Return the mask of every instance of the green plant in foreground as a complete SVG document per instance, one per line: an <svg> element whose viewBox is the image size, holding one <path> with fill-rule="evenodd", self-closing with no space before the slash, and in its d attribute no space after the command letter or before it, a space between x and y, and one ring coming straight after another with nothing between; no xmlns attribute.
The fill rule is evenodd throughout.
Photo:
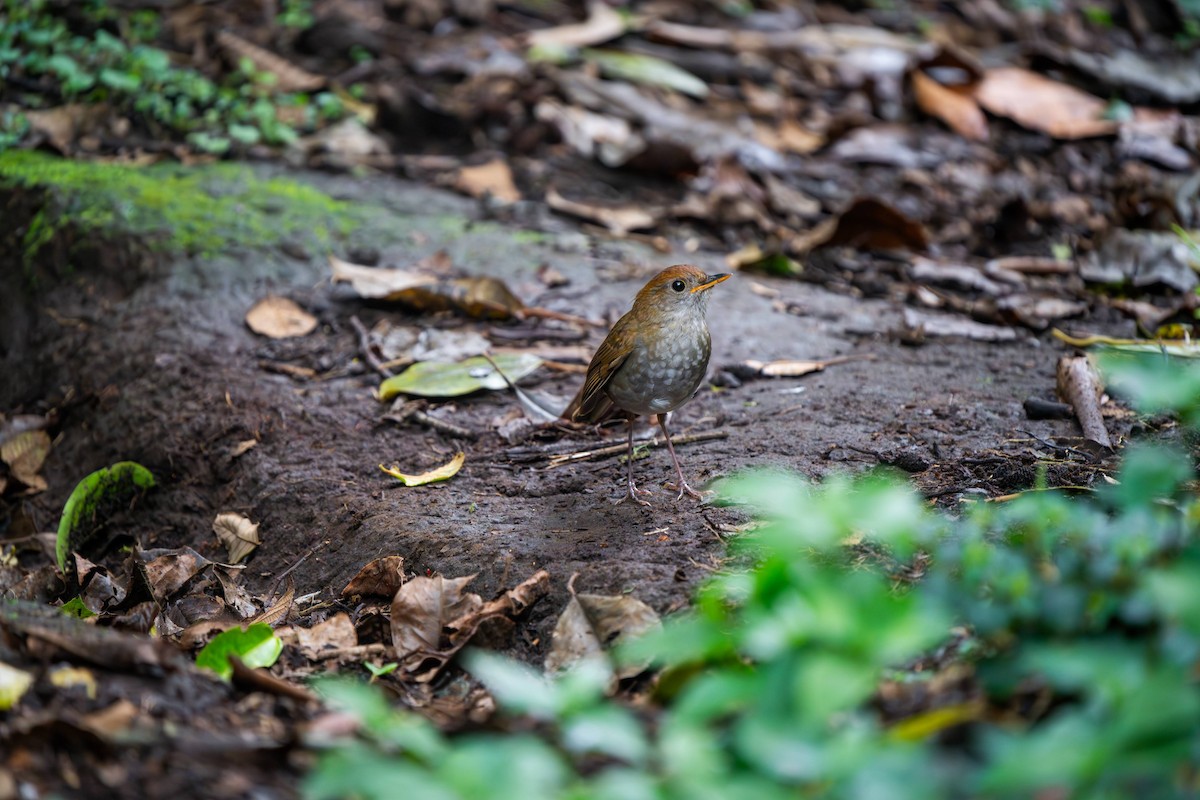
<svg viewBox="0 0 1200 800"><path fill-rule="evenodd" d="M322 683L323 694L361 719L362 735L324 751L305 785L309 798L390 797L400 785L414 798L870 798L1185 797L1197 790L1196 756L1200 755L1200 692L1192 671L1200 655L1200 506L1187 486L1194 473L1188 456L1166 448L1131 448L1113 484L1089 499L1035 491L1004 504L976 504L955 520L928 509L904 483L888 476L834 477L817 488L790 474L758 473L727 482L725 496L751 504L768 524L733 544L734 570L712 577L698 592L694 608L618 656L661 668L654 709L632 710L604 695L608 673L592 664L553 681L495 656L474 656L465 666L492 691L503 719L515 720L517 732L445 736L414 715L390 710L375 691L361 685ZM974 677L971 702L964 708L935 708L889 729L871 706L884 675L918 686L933 675L908 668L946 639L952 624L971 630L969 654L959 657ZM1129 379L1148 365L1120 363L1112 369L1148 408L1185 411L1200 404L1200 382L1174 361L1173 391ZM922 580L898 588L884 571L851 562L843 542L853 535L901 562L919 551L929 556ZM1040 710L1030 711L1030 696L1044 699ZM948 724L957 726L955 738L940 737Z"/></svg>

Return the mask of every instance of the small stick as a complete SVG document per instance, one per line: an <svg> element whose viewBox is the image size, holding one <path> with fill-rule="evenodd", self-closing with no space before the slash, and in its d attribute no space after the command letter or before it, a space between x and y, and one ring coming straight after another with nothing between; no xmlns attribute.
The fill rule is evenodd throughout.
<svg viewBox="0 0 1200 800"><path fill-rule="evenodd" d="M556 455L551 455L548 467L551 468L581 461L604 458L619 455L627 451L627 444L623 443L596 449ZM713 440L724 439L728 437L728 431L710 431L694 434L690 434L678 436L673 439L674 444L681 445ZM654 448L665 446L665 439L655 437L640 444Z"/></svg>
<svg viewBox="0 0 1200 800"><path fill-rule="evenodd" d="M409 420L439 432L455 437L470 440L478 439L478 434L474 431L426 414L417 404L409 404L407 408L404 399L397 399L394 403L388 414L383 415L382 419L399 424L403 424Z"/></svg>
<svg viewBox="0 0 1200 800"><path fill-rule="evenodd" d="M357 335L359 348L367 365L385 377L392 377L394 373L386 367L374 353L369 340L369 331L356 315L352 315L349 320Z"/></svg>

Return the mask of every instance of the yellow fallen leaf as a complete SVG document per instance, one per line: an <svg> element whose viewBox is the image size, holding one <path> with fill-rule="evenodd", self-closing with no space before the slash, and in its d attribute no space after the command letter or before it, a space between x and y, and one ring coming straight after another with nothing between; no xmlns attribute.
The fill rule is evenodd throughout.
<svg viewBox="0 0 1200 800"><path fill-rule="evenodd" d="M984 704L978 701L970 701L965 703L939 708L915 715L899 722L889 730L889 737L902 741L920 741L951 727L981 719L986 711Z"/></svg>
<svg viewBox="0 0 1200 800"><path fill-rule="evenodd" d="M427 472L415 475L400 473L398 465L390 468L380 464L379 468L385 473L396 478L408 486L416 486L449 479L459 472L465 461L465 453L460 451L447 464Z"/></svg>

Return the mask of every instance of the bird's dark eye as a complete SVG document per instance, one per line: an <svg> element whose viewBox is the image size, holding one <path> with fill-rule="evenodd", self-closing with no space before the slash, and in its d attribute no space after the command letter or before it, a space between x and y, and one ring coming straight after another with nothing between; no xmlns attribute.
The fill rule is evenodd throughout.
<svg viewBox="0 0 1200 800"><path fill-rule="evenodd" d="M685 281L677 279L671 283L671 289L676 292L682 292L686 288Z"/></svg>

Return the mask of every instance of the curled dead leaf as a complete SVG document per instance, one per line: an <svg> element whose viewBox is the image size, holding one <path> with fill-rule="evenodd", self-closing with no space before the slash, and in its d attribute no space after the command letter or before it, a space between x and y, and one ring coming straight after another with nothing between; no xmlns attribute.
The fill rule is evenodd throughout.
<svg viewBox="0 0 1200 800"><path fill-rule="evenodd" d="M551 186L546 190L545 199L548 205L553 209L601 224L618 237L624 236L632 231L650 228L658 223L660 217L640 205L631 204L619 206L570 200L562 196L555 187Z"/></svg>
<svg viewBox="0 0 1200 800"><path fill-rule="evenodd" d="M976 141L987 141L989 134L987 119L969 90L943 85L918 68L912 74L912 82L914 97L922 111L943 121L953 130L968 139Z"/></svg>
<svg viewBox="0 0 1200 800"><path fill-rule="evenodd" d="M11 476L34 492L44 491L47 487L46 481L39 473L51 447L51 438L44 429L33 429L18 432L0 441L0 460L8 465Z"/></svg>
<svg viewBox="0 0 1200 800"><path fill-rule="evenodd" d="M511 168L503 159L495 159L486 163L475 166L465 166L459 169L454 184L455 188L464 193L476 198L488 195L507 204L515 203L521 199L521 195L514 182Z"/></svg>
<svg viewBox="0 0 1200 800"><path fill-rule="evenodd" d="M551 650L545 661L545 668L548 673L560 672L585 659L603 655L606 649L655 629L661 628L661 621L658 615L650 606L631 596L610 596L574 593L573 580L570 586L571 598L556 624L552 640ZM631 677L645 670L647 664L625 664L615 672L616 679Z"/></svg>
<svg viewBox="0 0 1200 800"><path fill-rule="evenodd" d="M404 582L404 557L397 555L391 555L374 559L363 567L359 571L342 590L341 597L364 596L373 596L394 597Z"/></svg>
<svg viewBox="0 0 1200 800"><path fill-rule="evenodd" d="M381 471L399 480L406 486L418 486L430 483L447 480L457 474L465 462L465 453L460 451L447 463L435 469L423 473L411 475L400 472L398 465L389 468L379 465Z"/></svg>
<svg viewBox="0 0 1200 800"><path fill-rule="evenodd" d="M255 333L275 339L298 337L312 332L317 327L317 319L288 298L272 295L257 302L246 314L245 321L248 327Z"/></svg>
<svg viewBox="0 0 1200 800"><path fill-rule="evenodd" d="M482 606L483 602L479 595L465 591L466 587L476 576L471 575L453 579L436 576L432 577L418 576L405 583L397 592L392 602L390 619L393 645L397 658L403 661L424 652L435 653L442 649L443 629L452 621Z"/></svg>
<svg viewBox="0 0 1200 800"><path fill-rule="evenodd" d="M603 43L619 36L626 31L626 20L620 13L604 2L597 1L589 3L587 19L582 22L533 31L526 36L526 44L535 48L567 48L584 47Z"/></svg>
<svg viewBox="0 0 1200 800"><path fill-rule="evenodd" d="M257 523L253 523L245 516L232 512L224 512L217 515L212 525L213 530L220 542L226 549L230 563L235 564L239 563L258 547L261 542Z"/></svg>
<svg viewBox="0 0 1200 800"><path fill-rule="evenodd" d="M1107 105L1104 100L1074 87L1021 68L1003 67L987 70L974 95L979 105L993 114L1011 119L1023 127L1043 132L1060 139L1075 139L1112 134L1117 131L1117 121L1103 118Z"/></svg>

